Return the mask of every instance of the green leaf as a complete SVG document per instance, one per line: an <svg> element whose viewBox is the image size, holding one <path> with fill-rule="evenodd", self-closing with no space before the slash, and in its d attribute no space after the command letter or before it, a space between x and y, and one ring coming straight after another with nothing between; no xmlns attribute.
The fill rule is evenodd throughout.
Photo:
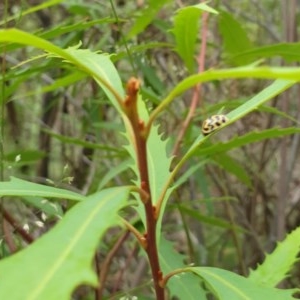
<svg viewBox="0 0 300 300"><path fill-rule="evenodd" d="M226 126L250 112L256 109L260 105L261 105L281 92L289 87L294 83L289 81L276 81L266 88L251 99L227 115L229 119L228 123L225 123L225 127ZM205 152L198 147L209 137L204 137L201 133L199 136L181 159L177 164L171 173L166 183L166 184L171 183L175 176L183 165L196 151L201 153L202 155L207 154L212 154L210 151L213 146L205 148ZM170 102L171 97L168 96L165 103ZM215 149L216 153L219 149L217 146Z"/></svg>
<svg viewBox="0 0 300 300"><path fill-rule="evenodd" d="M85 201L81 202L71 209L59 223L48 233L43 236L27 248L7 258L0 261L0 299L7 299L8 295L10 300L29 299L58 300L71 299L71 294L74 289L81 284L86 284L96 286L97 282L97 277L91 267L91 263L100 237L104 234L105 230L118 222L117 213L119 209L125 205L129 191L129 187L120 187L116 188L108 189L87 197ZM16 281L19 285L16 289Z"/></svg>
<svg viewBox="0 0 300 300"><path fill-rule="evenodd" d="M39 184L33 183L13 177L11 177L11 180L7 182L0 182L0 196L34 196L65 199L79 201L85 200L84 196L71 191L66 190L48 186Z"/></svg>
<svg viewBox="0 0 300 300"><path fill-rule="evenodd" d="M0 42L9 42L31 46L42 49L48 52L50 57L58 57L72 64L82 71L93 77L100 85L116 109L120 111L121 109L118 103L119 102L123 101L125 94L121 80L116 69L110 59L108 55L94 53L87 49L83 50L77 48L79 47L73 47L66 49L61 49L48 41L31 34L15 29L8 29L6 30L0 30Z"/></svg>
<svg viewBox="0 0 300 300"><path fill-rule="evenodd" d="M211 70L198 74L189 76L182 81L177 85L151 114L149 119L154 119L160 113L166 109L175 98L185 91L192 87L201 82L205 82L213 80L219 80L227 78L281 78L288 79L291 81L278 80L273 83L267 90L277 90L277 94L281 92L294 84L300 80L300 68L289 67L287 68L258 68L249 66L247 67L242 67L230 69L216 70ZM273 97L267 98L265 94L264 97L265 100L258 104L263 104L267 100ZM261 98L261 95L262 91L259 95ZM245 116L246 114L249 112L245 112Z"/></svg>
<svg viewBox="0 0 300 300"><path fill-rule="evenodd" d="M212 115L218 113L222 108L226 107L226 110L235 109L240 106L244 104L247 100L248 99L241 99L233 100L232 99L225 101L221 101L208 106L206 110L207 114L208 115ZM297 121L295 118L288 114L275 107L274 107L267 105L260 105L256 110L260 112L265 112L274 114L283 118L285 118L297 123ZM197 120L196 118L195 121Z"/></svg>
<svg viewBox="0 0 300 300"><path fill-rule="evenodd" d="M296 299L291 295L296 292L296 289L290 290L284 290L278 289L271 287L263 287L260 283L255 283L251 280L243 277L231 272L224 270L216 268L208 267L195 267L185 269L194 273L202 278L207 284L209 288L218 299L223 300L256 300L260 299L285 300L289 300Z"/></svg>
<svg viewBox="0 0 300 300"><path fill-rule="evenodd" d="M146 7L134 21L134 24L125 38L129 39L136 36L140 33L144 31L146 27L150 24L157 14L162 7L168 2L170 2L170 0L149 0L148 3L148 7Z"/></svg>
<svg viewBox="0 0 300 300"><path fill-rule="evenodd" d="M224 49L227 55L231 57L243 51L251 49L252 45L250 41L247 36L246 32L238 21L234 19L232 15L224 11L220 13L219 28L221 35L223 39ZM231 59L233 62L239 65L247 64L251 62L251 58L250 60L249 57L239 57L235 56L234 59Z"/></svg>
<svg viewBox="0 0 300 300"><path fill-rule="evenodd" d="M150 49L154 49L157 50L161 48L170 48L170 50L173 46L173 45L169 43L159 42L154 42L156 41L153 42L145 43L137 45L131 45L130 48L130 53L133 54L140 54L145 55L146 50ZM128 52L124 51L126 50L122 51L120 48L120 51L112 56L111 59L114 63L115 62L125 58L128 58Z"/></svg>
<svg viewBox="0 0 300 300"><path fill-rule="evenodd" d="M24 197L23 195L22 200L23 198L24 202L30 205L39 209L47 215L47 217L52 217L56 216L57 217L62 218L64 214L62 209L58 202L51 202L48 200L44 198L36 197Z"/></svg>
<svg viewBox="0 0 300 300"><path fill-rule="evenodd" d="M290 127L292 128L273 128L258 132L258 131L248 133L248 134L239 137L235 137L229 141L225 143L217 143L211 146L199 149L197 152L197 155L207 155L211 156L237 148L239 148L245 145L267 139L273 138L277 138L293 134L300 132L300 128Z"/></svg>
<svg viewBox="0 0 300 300"><path fill-rule="evenodd" d="M156 70L146 62L144 61L144 57L141 59L137 59L135 60L139 70L143 74L144 78L145 85L150 88L158 94L161 95L165 93L165 84L159 78Z"/></svg>
<svg viewBox="0 0 300 300"><path fill-rule="evenodd" d="M21 11L21 16L19 12L9 18L4 18L4 20L0 22L0 26L6 23L15 19L20 19L20 17L36 12L47 8L58 4L64 1L62 0L51 0L47 1L43 1L41 4L34 6L30 6L30 8L26 10Z"/></svg>
<svg viewBox="0 0 300 300"><path fill-rule="evenodd" d="M22 165L31 163L41 159L41 158L45 157L46 153L42 152L43 151L33 150L28 149L26 150L20 149L20 150L8 153L5 156L5 160L9 162L18 164L19 166ZM18 158L19 156L19 160Z"/></svg>
<svg viewBox="0 0 300 300"><path fill-rule="evenodd" d="M173 188L176 189L181 185L187 181L192 175L194 173L200 168L203 168L204 166L207 162L207 160L201 160L200 162L196 163L191 166L177 179L173 185Z"/></svg>
<svg viewBox="0 0 300 300"><path fill-rule="evenodd" d="M52 91L55 91L63 87L68 87L77 82L87 77L87 74L80 72L73 71L72 73L65 76L57 79L51 84L45 86L40 89L31 91L29 92L16 97L14 95L14 99L22 98L30 96L44 93ZM36 76L35 74L32 75Z"/></svg>
<svg viewBox="0 0 300 300"><path fill-rule="evenodd" d="M173 187L169 188L165 184L170 175L170 170L172 157L168 157L166 152L167 150L167 144L168 140L162 140L162 136L158 132L158 126L152 126L151 131L147 143L147 155L148 162L149 176L151 191L153 201L153 205L156 205L161 196L164 191L166 191L165 195L162 200L159 217L157 221L156 228L156 233L157 241L160 240L162 221L163 216L167 201L170 195L174 188Z"/></svg>
<svg viewBox="0 0 300 300"><path fill-rule="evenodd" d="M177 208L179 208L181 212L182 212L190 216L200 222L208 225L213 226L219 227L225 229L229 229L234 230L240 232L245 232L245 230L241 227L233 225L226 221L222 219L215 217L205 215L200 213L196 210L190 208L183 205L177 205Z"/></svg>
<svg viewBox="0 0 300 300"><path fill-rule="evenodd" d="M219 12L213 8L207 5L207 3L203 2L204 3L200 3L193 6L194 7L195 7L201 10L214 14L219 14Z"/></svg>
<svg viewBox="0 0 300 300"><path fill-rule="evenodd" d="M263 263L258 266L256 270L251 270L249 277L253 282L259 283L265 286L275 286L288 276L288 272L294 267L295 263L299 261L300 243L300 227L291 232L283 241L278 243L275 249L272 253L267 255Z"/></svg>
<svg viewBox="0 0 300 300"><path fill-rule="evenodd" d="M252 60L250 61L256 60L262 58L277 57L281 57L287 61L288 62L300 61L300 43L279 43L281 44L277 44L260 47L256 48L248 49L243 49L245 50L238 53L237 53L231 58L234 60L240 60L247 61Z"/></svg>
<svg viewBox="0 0 300 300"><path fill-rule="evenodd" d="M182 273L182 274L174 276L168 281L167 287L170 291L170 298L175 295L177 299L199 300L205 300L207 299L205 290L200 285L201 280L189 273ZM159 248L160 249L159 254L160 263L164 276L175 269L180 268L184 266L183 261L186 257L179 253L174 250L172 243L161 237Z"/></svg>
<svg viewBox="0 0 300 300"><path fill-rule="evenodd" d="M70 54L72 58L69 62L81 68L95 79L102 88L116 109L120 112L120 108L116 98L123 100L125 95L121 79L115 67L107 54L100 54L92 52L88 49L76 49L75 47L71 47L64 50L66 53ZM80 64L77 63L80 62Z"/></svg>
<svg viewBox="0 0 300 300"><path fill-rule="evenodd" d="M228 155L223 153L219 153L218 155L214 156L211 157L212 160L222 168L228 172L234 175L239 180L249 187L251 187L251 180L249 176L247 171L246 171L244 166L242 166L239 162Z"/></svg>
<svg viewBox="0 0 300 300"><path fill-rule="evenodd" d="M167 156L167 146L168 140L162 140L162 136L158 132L158 126L153 126L150 133L147 144L148 156L149 177L151 188L151 192L153 199L153 204L155 205L164 187L164 183L169 176L170 174L169 168L170 170L171 162L172 158Z"/></svg>
<svg viewBox="0 0 300 300"><path fill-rule="evenodd" d="M186 67L190 73L194 73L196 64L194 56L198 32L199 32L199 19L201 15L201 10L196 7L190 6L192 7L186 7L179 10L178 11L174 19L174 27L172 31L175 37L176 44L175 49L184 62Z"/></svg>
<svg viewBox="0 0 300 300"><path fill-rule="evenodd" d="M184 62L186 67L190 73L194 73L196 64L195 59L195 53L197 38L199 34L199 19L203 11L217 14L218 12L211 8L205 3L201 3L196 5L182 8L178 10L174 18L174 25L171 31L174 35L176 44L175 49Z"/></svg>
<svg viewBox="0 0 300 300"><path fill-rule="evenodd" d="M91 149L99 149L111 152L119 152L120 150L105 144L105 145L100 144L96 143L89 142L82 139L72 137L59 134L47 129L43 129L44 133L45 132L54 138L66 144L71 144L83 146L83 147Z"/></svg>
<svg viewBox="0 0 300 300"><path fill-rule="evenodd" d="M246 102L228 114L227 115L229 121L222 127L225 127L244 116L266 102L274 97L278 94L291 86L294 83L290 81L283 81L279 80L274 82L269 86L256 95L251 99ZM194 142L190 148L186 153L182 159L181 158L180 164L183 164L196 150L201 151L203 149L199 149L199 145L204 142L208 138L201 134ZM216 133L217 131L213 133L212 134Z"/></svg>
<svg viewBox="0 0 300 300"><path fill-rule="evenodd" d="M40 32L39 37L49 40L67 33L70 33L78 31L87 30L96 25L103 24L107 23L108 24L117 22L115 18L106 17L89 21L87 21L86 16L84 18L76 23L68 24L54 24L52 25L57 25L56 27L52 27L48 30L42 29L44 30ZM88 6L89 10L91 10L90 6L89 8ZM120 18L118 21L121 22Z"/></svg>
<svg viewBox="0 0 300 300"><path fill-rule="evenodd" d="M121 173L127 170L132 163L131 157L130 159L127 159L117 165L113 167L101 178L99 183L97 189L100 190L105 187L106 184L111 180L115 178Z"/></svg>

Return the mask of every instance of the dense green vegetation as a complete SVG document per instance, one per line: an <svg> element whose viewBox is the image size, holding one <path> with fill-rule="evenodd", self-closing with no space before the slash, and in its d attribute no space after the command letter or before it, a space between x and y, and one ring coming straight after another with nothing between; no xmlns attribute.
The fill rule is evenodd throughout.
<svg viewBox="0 0 300 300"><path fill-rule="evenodd" d="M256 299L286 300L299 298L300 275L298 261L300 242L299 211L299 175L300 111L298 90L300 45L297 41L297 1L283 1L280 8L275 1L215 1L202 3L161 0L111 1L53 1L5 1L1 7L0 45L1 49L0 171L1 221L0 278L0 299L196 299L219 299L223 300Z"/></svg>

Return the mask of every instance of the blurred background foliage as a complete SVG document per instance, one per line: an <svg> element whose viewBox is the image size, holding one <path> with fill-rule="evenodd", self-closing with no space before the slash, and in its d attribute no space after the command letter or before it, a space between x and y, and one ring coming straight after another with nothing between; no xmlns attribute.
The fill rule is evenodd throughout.
<svg viewBox="0 0 300 300"><path fill-rule="evenodd" d="M88 194L107 186L126 185L135 179L130 167L131 161L124 145L122 120L93 80L68 65L61 66L54 58L46 58L42 52L32 48L15 45L1 45L2 71L2 120L4 127L3 158L1 162L3 180L12 176L61 187ZM271 139L218 154L194 155L181 173L192 174L173 194L164 219L164 236L173 242L175 249L186 256L186 262L220 267L247 275L249 266L254 268L285 234L300 225L300 183L299 134L280 139ZM200 51L201 11L194 27L186 30L197 30L194 51L185 61L180 53L180 44L174 31L174 23L181 22L178 9L197 4L197 1L144 0L80 1L23 1L0 3L1 28L15 27L47 39L64 48L75 46L81 43L81 47L110 54L124 83L133 75L142 80L141 93L149 109L154 108L168 92L182 79L198 71L197 57ZM296 64L300 58L285 52L287 42L296 47L300 5L297 1L251 0L216 1L208 3L220 14L209 14L206 31L205 69L216 69L255 63L274 65ZM182 155L199 134L203 120L220 111L229 112L263 89L269 81L251 79L233 80L207 82L201 86L200 101L193 120L185 134L177 155ZM269 128L295 125L295 120L300 120L299 87L295 86L287 92L212 137L206 145L223 142L252 131L262 131ZM105 287L111 293L149 284L147 274L148 267L145 259L137 255L139 247L133 237L127 237L111 265L111 272ZM171 155L178 133L189 110L193 89L173 102L158 120L163 137L168 139L169 154ZM39 235L56 222L58 217L26 204L19 203L9 204L8 209L21 226L27 225L32 233ZM120 233L116 228L107 234L106 243L100 251L100 261L113 246ZM286 286L299 286L300 274L295 267L295 274L285 282ZM77 297L89 295L87 290L77 290ZM59 213L68 209L66 203L59 203ZM10 251L3 241L2 256ZM16 236L16 244L22 247Z"/></svg>

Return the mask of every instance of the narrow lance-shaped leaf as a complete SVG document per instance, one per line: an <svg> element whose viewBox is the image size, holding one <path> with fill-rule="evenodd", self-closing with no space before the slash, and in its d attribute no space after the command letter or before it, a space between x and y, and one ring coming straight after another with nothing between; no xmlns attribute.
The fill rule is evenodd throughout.
<svg viewBox="0 0 300 300"><path fill-rule="evenodd" d="M236 179L242 182L248 186L249 187L251 187L251 180L249 174L242 165L242 164L227 154L222 153L216 156L211 157L214 163L215 163L222 168L227 172L232 174L235 175Z"/></svg>
<svg viewBox="0 0 300 300"><path fill-rule="evenodd" d="M290 81L286 81L278 80L273 83L247 102L236 109L227 115L229 119L228 123L225 124L225 126L232 123L243 116L257 108L260 105L264 103L284 90L290 87L294 82ZM167 185L171 184L175 176L186 161L197 151L197 153L200 151L199 146L209 137L204 137L201 133L199 136L181 159L177 164L168 178L165 183Z"/></svg>
<svg viewBox="0 0 300 300"><path fill-rule="evenodd" d="M147 6L140 14L135 20L134 24L125 38L129 39L135 36L144 31L147 26L152 22L156 15L163 6L168 2L170 2L170 0L149 0Z"/></svg>
<svg viewBox="0 0 300 300"><path fill-rule="evenodd" d="M300 61L300 44L299 42L297 43L283 43L258 47L259 48L246 49L240 53L236 53L232 58L234 60L255 60L261 58L277 57L281 57L287 61L287 62Z"/></svg>
<svg viewBox="0 0 300 300"><path fill-rule="evenodd" d="M215 70L211 70L198 74L190 76L186 78L177 85L167 96L155 109L150 116L150 120L153 122L157 115L166 109L174 99L185 91L194 86L198 83L203 82L207 82L213 80L219 80L229 78L251 78L249 77L258 78L279 78L290 79L290 81L277 80L274 85L270 85L269 89L277 89L281 88L281 92L294 84L300 80L300 68L266 68L244 67L239 68L231 69Z"/></svg>
<svg viewBox="0 0 300 300"><path fill-rule="evenodd" d="M256 300L261 299L284 300L288 300L297 299L292 296L296 291L296 289L290 290L283 290L271 287L265 287L246 278L238 275L234 273L221 269L209 267L197 267L193 268L187 268L186 270L194 273L201 277L207 284L209 288L218 299L222 300L226 299L235 300Z"/></svg>
<svg viewBox="0 0 300 300"><path fill-rule="evenodd" d="M95 79L102 88L116 109L120 112L120 107L114 94L107 87L102 80L106 81L120 97L120 101L124 99L125 94L120 77L108 54L101 54L92 52L88 49L77 49L73 47L64 50L84 66L85 71ZM73 63L73 61L70 62ZM101 80L98 79L101 78Z"/></svg>
<svg viewBox="0 0 300 300"><path fill-rule="evenodd" d="M251 43L247 36L247 32L243 29L242 25L227 12L224 11L220 13L219 23L219 27L223 40L224 47L227 55L231 58L234 55L240 52L251 49L252 47ZM231 61L238 65L249 64L252 60L244 56L239 58L235 57L235 59L231 59Z"/></svg>
<svg viewBox="0 0 300 300"><path fill-rule="evenodd" d="M19 299L44 300L64 300L71 299L71 294L74 289L81 284L96 285L97 281L96 275L92 269L91 264L99 239L110 226L114 225L118 222L117 211L125 205L129 191L129 187L120 187L116 188L108 189L87 197L86 200L78 204L70 210L60 222L48 233L43 236L25 249L9 257L0 261L0 299L19 300Z"/></svg>
<svg viewBox="0 0 300 300"><path fill-rule="evenodd" d="M225 143L217 143L211 146L199 149L197 152L197 155L214 155L219 153L226 152L235 148L238 148L251 143L258 142L262 140L273 138L279 138L284 136L293 134L300 133L300 128L291 127L293 128L273 128L265 130L259 132L257 131L248 133L244 135L239 137L235 137L231 140Z"/></svg>
<svg viewBox="0 0 300 300"><path fill-rule="evenodd" d="M190 216L196 220L200 223L206 224L210 226L211 227L217 227L225 229L229 229L234 230L239 232L243 232L245 231L243 228L236 225L233 225L227 221L226 221L221 218L216 217L207 215L208 214L203 214L196 210L183 205L178 205L176 208L178 209L186 215ZM228 201L229 199L219 198L218 200ZM204 199L204 200L213 201L212 199Z"/></svg>
<svg viewBox="0 0 300 300"><path fill-rule="evenodd" d="M62 0L51 0L47 1L42 1L42 3L34 6L30 5L30 8L26 10L21 10L21 14L18 10L16 14L9 18L3 18L2 22L1 20L0 22L0 26L4 24L6 24L10 21L17 19L18 20L23 16L45 9L46 9L52 6L57 5L62 2L64 1Z"/></svg>
<svg viewBox="0 0 300 300"><path fill-rule="evenodd" d="M201 3L196 5L182 8L178 10L175 16L174 21L174 26L171 30L175 37L175 43L176 41L175 49L184 62L186 67L190 73L194 73L196 64L195 61L195 53L197 38L199 35L199 20L203 10L212 13L217 14L218 12L211 8L205 3Z"/></svg>
<svg viewBox="0 0 300 300"><path fill-rule="evenodd" d="M176 45L175 49L184 62L186 67L191 74L195 72L195 66L196 66L194 57L195 53L195 48L197 39L197 35L199 31L199 19L201 15L202 11L193 6L189 7L183 8L178 11L174 19L174 27L172 31L175 37Z"/></svg>
<svg viewBox="0 0 300 300"><path fill-rule="evenodd" d="M245 103L237 108L231 112L227 114L229 121L224 125L227 126L237 120L254 110L259 106L263 104L277 95L281 92L287 89L295 83L291 81L277 80L263 90ZM182 159L180 163L181 165L185 161L194 153L196 149L198 149L199 145L204 142L207 137L202 136L204 135L200 135L194 142L190 148L186 153Z"/></svg>
<svg viewBox="0 0 300 300"><path fill-rule="evenodd" d="M117 110L122 110L117 101L122 101L124 97L124 91L118 73L115 68L108 55L94 53L87 49L86 50L76 49L79 47L71 47L67 49L62 49L59 47L46 40L20 30L14 29L9 29L5 30L0 30L0 42L9 42L31 46L42 49L48 52L50 56L58 57L76 66L77 68L91 76L99 83L110 100Z"/></svg>
<svg viewBox="0 0 300 300"><path fill-rule="evenodd" d="M156 205L163 191L163 190L167 189L160 208L160 214L156 226L156 233L157 241L160 240L162 220L164 213L165 207L168 199L170 195L174 188L165 186L165 184L170 175L170 170L172 157L167 157L167 144L168 140L162 140L162 136L158 133L159 127L153 126L151 130L147 144L147 155L149 171L149 176L153 201L153 205Z"/></svg>
<svg viewBox="0 0 300 300"><path fill-rule="evenodd" d="M33 183L13 177L11 177L11 180L7 182L0 182L0 196L36 196L52 198L69 199L69 200L80 201L86 198L80 194L70 191L44 185Z"/></svg>

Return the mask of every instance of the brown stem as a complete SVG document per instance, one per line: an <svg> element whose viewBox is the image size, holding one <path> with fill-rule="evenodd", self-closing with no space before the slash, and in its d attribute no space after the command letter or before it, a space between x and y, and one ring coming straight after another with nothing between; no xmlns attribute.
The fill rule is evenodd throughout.
<svg viewBox="0 0 300 300"><path fill-rule="evenodd" d="M114 284L111 295L112 297L112 299L117 299L117 297L115 297L116 292L120 289L121 282L125 272L128 268L133 259L138 253L139 249L138 248L138 243L132 250L127 257L127 258L124 264L119 270L118 274L115 278L114 280ZM136 271L135 274L136 276Z"/></svg>
<svg viewBox="0 0 300 300"><path fill-rule="evenodd" d="M157 300L164 300L164 289L160 286L159 282L161 281L163 275L160 269L158 254L158 251L156 241L156 220L154 216L155 214L151 202L149 201L145 206L146 211L147 227L147 232L146 237L148 242L148 246L146 250L150 265L154 282L154 285L156 293Z"/></svg>
<svg viewBox="0 0 300 300"><path fill-rule="evenodd" d="M9 228L9 223L4 219L2 224L4 237L5 242L9 249L10 253L18 252L17 251L17 247L15 241L13 240L13 236L11 232L11 228Z"/></svg>
<svg viewBox="0 0 300 300"><path fill-rule="evenodd" d="M31 235L30 235L21 227L20 226L14 218L3 208L2 209L3 215L5 219L15 230L28 244L32 243L34 240Z"/></svg>
<svg viewBox="0 0 300 300"><path fill-rule="evenodd" d="M147 248L147 242L144 235L143 235L132 225L127 221L124 219L122 219L123 224L125 225L130 232L134 234L134 235L137 239L140 245L145 249Z"/></svg>
<svg viewBox="0 0 300 300"><path fill-rule="evenodd" d="M139 119L137 105L137 99L139 87L139 80L132 78L128 81L127 88L127 96L125 100L125 112L131 124L135 141L137 159L140 181L140 187L149 197L146 202L142 200L144 205L146 216L146 231L145 235L146 241L146 246L145 250L150 264L157 300L164 300L164 290L159 283L162 278L162 274L159 263L158 252L156 241L156 225L157 221L155 207L152 206L152 202L148 170L147 155L147 138L144 131L145 127L143 121Z"/></svg>
<svg viewBox="0 0 300 300"><path fill-rule="evenodd" d="M160 284L160 285L164 287L167 283L170 278L175 275L190 271L189 269L185 268L178 268L180 269L176 269L167 274L161 279Z"/></svg>
<svg viewBox="0 0 300 300"><path fill-rule="evenodd" d="M97 291L97 299L102 299L103 291L104 287L104 283L106 279L109 269L110 266L113 258L116 254L116 253L124 242L128 237L129 235L129 231L126 231L117 241L106 257L101 267L101 271L98 277L99 277L99 285Z"/></svg>

